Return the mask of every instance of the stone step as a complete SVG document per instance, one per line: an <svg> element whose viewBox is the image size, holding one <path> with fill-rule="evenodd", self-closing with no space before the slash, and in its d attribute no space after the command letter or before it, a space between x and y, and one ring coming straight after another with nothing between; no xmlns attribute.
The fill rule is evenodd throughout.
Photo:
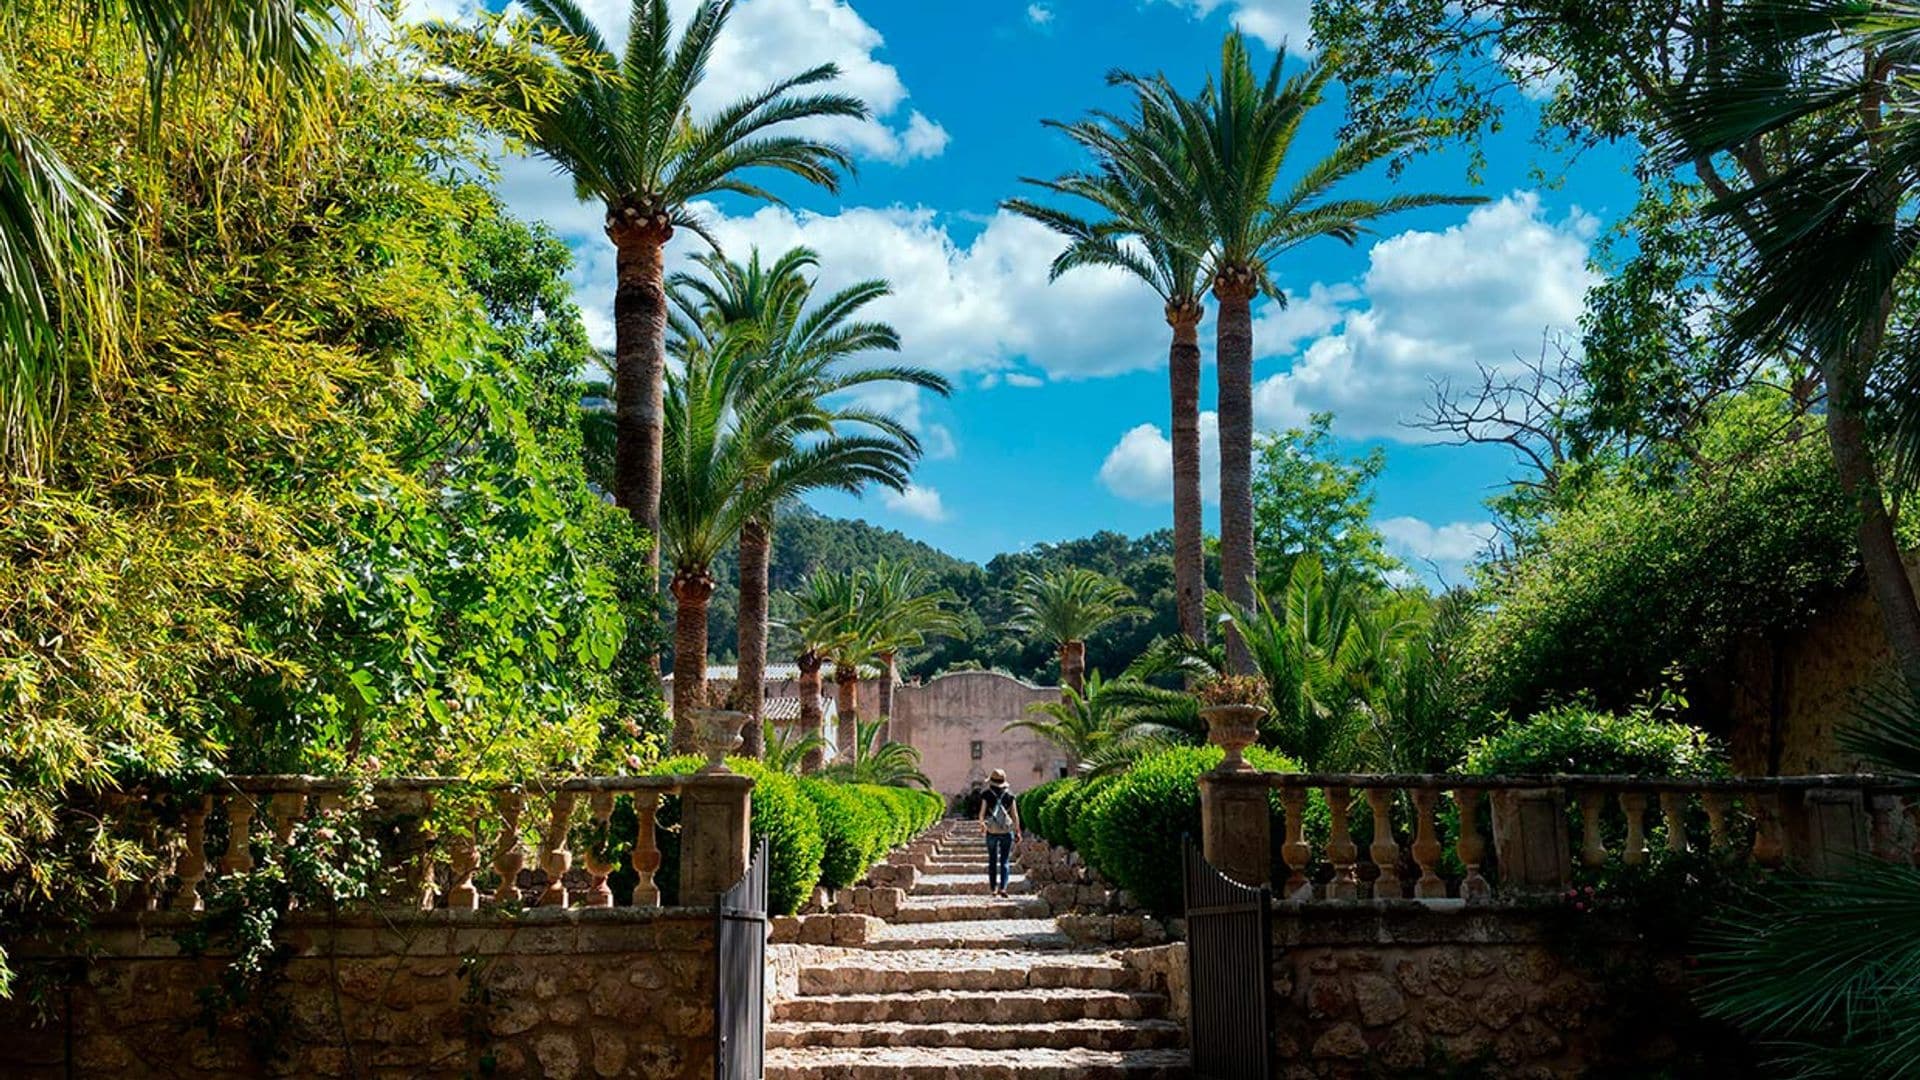
<svg viewBox="0 0 1920 1080"><path fill-rule="evenodd" d="M937 896L912 896L902 903L890 921L897 924L936 922L1045 918L1052 909L1046 902L1035 896L1010 896L1005 898L961 895Z"/></svg>
<svg viewBox="0 0 1920 1080"><path fill-rule="evenodd" d="M1168 1001L1163 995L1121 991L1045 988L1011 991L924 991L900 993L795 997L776 1003L771 1020L790 1023L840 1025L894 1022L913 1024L1040 1024L1091 1019L1155 1019L1164 1017Z"/></svg>
<svg viewBox="0 0 1920 1080"><path fill-rule="evenodd" d="M870 928L865 947L874 950L955 949L1064 950L1073 947L1073 941L1059 929L1058 923L1051 918L912 923L880 923Z"/></svg>
<svg viewBox="0 0 1920 1080"><path fill-rule="evenodd" d="M1188 1054L1182 1050L1151 1050L1116 1052L1092 1050L1022 1050L1004 1051L951 1048L894 1047L890 1048L790 1048L768 1051L764 1080L1015 1080L1187 1080L1192 1076Z"/></svg>
<svg viewBox="0 0 1920 1080"><path fill-rule="evenodd" d="M899 951L847 950L845 955L802 966L797 975L798 992L803 995L870 994L940 990L971 991L999 991L1032 988L1066 988L1118 990L1139 989L1140 975L1117 956L1105 953L1024 952L1008 950L933 950Z"/></svg>
<svg viewBox="0 0 1920 1080"><path fill-rule="evenodd" d="M917 877L911 895L917 896L986 896L990 892L983 871L969 874L928 874ZM1015 894L1031 894L1034 890L1032 883L1023 876L1015 876L1009 879L1008 892Z"/></svg>
<svg viewBox="0 0 1920 1080"><path fill-rule="evenodd" d="M1141 1020L1087 1020L1041 1024L998 1024L976 1025L950 1023L918 1024L889 1023L826 1025L774 1023L767 1028L767 1048L794 1047L930 1047L1008 1050L1020 1049L1091 1050L1108 1052L1179 1048L1184 1043L1184 1029L1177 1022L1161 1019Z"/></svg>

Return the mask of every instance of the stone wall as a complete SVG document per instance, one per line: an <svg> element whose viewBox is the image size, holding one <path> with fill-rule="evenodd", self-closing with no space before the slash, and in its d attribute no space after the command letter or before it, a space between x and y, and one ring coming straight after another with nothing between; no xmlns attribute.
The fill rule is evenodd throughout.
<svg viewBox="0 0 1920 1080"><path fill-rule="evenodd" d="M186 925L181 917L149 914L139 921L100 925L84 940L90 959L59 958L23 945L11 946L29 992L0 1005L0 1076L25 1078L78 1076L153 1077L357 1076L466 1077L475 1075L569 1077L639 1076L664 1080L706 1080L713 1075L714 926L710 912L673 909L534 909L516 918L487 912L384 915L333 922L296 918L283 939L294 955L263 999L242 1010L222 1010L209 1027L198 1022L201 993L218 982L226 958L183 956L172 934ZM35 997L51 1012L45 1022L34 1023Z"/></svg>
<svg viewBox="0 0 1920 1080"><path fill-rule="evenodd" d="M1617 924L1596 921L1571 931L1560 913L1509 907L1435 909L1409 902L1390 906L1278 904L1274 925L1273 988L1276 1076L1295 1080L1386 1075L1480 1075L1498 1077L1574 1077L1604 1075L1742 1075L1738 1043L1722 1030L1699 1019L1688 1001L1686 971L1680 958L1659 956Z"/></svg>
<svg viewBox="0 0 1920 1080"><path fill-rule="evenodd" d="M1054 745L1026 730L1004 731L1006 724L1025 718L1031 703L1059 700L1059 689L1035 686L1001 673L979 671L945 674L923 685L902 685L895 690L893 737L920 750L923 768L937 792L953 796L965 792L974 780L984 780L990 769L1003 768L1015 790L1024 790L1057 776L1067 763ZM972 743L981 743L981 757L973 758Z"/></svg>

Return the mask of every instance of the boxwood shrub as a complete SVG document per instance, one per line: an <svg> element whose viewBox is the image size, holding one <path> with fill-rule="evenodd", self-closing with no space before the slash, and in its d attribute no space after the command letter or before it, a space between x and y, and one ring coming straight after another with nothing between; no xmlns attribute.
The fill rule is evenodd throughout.
<svg viewBox="0 0 1920 1080"><path fill-rule="evenodd" d="M1052 842L1049 820L1047 816L1047 803L1055 796L1061 793L1064 786L1074 782L1069 779L1055 779L1040 784L1017 796L1018 811L1023 827L1037 835Z"/></svg>
<svg viewBox="0 0 1920 1080"><path fill-rule="evenodd" d="M820 880L825 849L819 817L812 801L802 792L799 779L783 772L772 772L755 759L728 758L729 769L754 778L750 836L755 845L764 837L769 845L769 909L775 914L792 914L806 901ZM678 831L661 832L662 865L655 877L664 895L678 897ZM653 775L684 775L697 771L707 760L699 755L686 755L662 760L647 771ZM677 797L663 800L659 821L665 825L678 825L680 803Z"/></svg>
<svg viewBox="0 0 1920 1080"><path fill-rule="evenodd" d="M811 801L816 812L823 845L820 884L833 891L844 888L859 880L877 857L889 847L894 828L891 810L872 792L807 776L798 781L801 791Z"/></svg>

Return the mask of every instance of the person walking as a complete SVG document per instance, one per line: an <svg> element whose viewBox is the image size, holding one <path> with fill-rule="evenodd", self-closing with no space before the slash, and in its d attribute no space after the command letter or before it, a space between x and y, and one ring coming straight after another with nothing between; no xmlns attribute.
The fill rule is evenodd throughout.
<svg viewBox="0 0 1920 1080"><path fill-rule="evenodd" d="M983 793L977 818L983 826L987 851L989 888L993 895L1006 898L1012 847L1021 830L1016 796L1009 786L1003 770L995 769L990 775L988 786Z"/></svg>

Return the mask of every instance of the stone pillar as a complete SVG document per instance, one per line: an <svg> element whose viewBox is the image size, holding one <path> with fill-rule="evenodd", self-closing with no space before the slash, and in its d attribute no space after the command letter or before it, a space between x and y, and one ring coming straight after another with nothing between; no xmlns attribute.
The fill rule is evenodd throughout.
<svg viewBox="0 0 1920 1080"><path fill-rule="evenodd" d="M1270 886L1271 846L1268 800L1269 784L1267 775L1258 771L1224 772L1214 771L1199 777L1202 819L1202 850L1207 861L1227 876L1250 887Z"/></svg>
<svg viewBox="0 0 1920 1080"><path fill-rule="evenodd" d="M1571 886L1571 855L1564 793L1558 789L1508 789L1495 791L1492 798L1494 845L1502 888L1512 893L1561 891Z"/></svg>
<svg viewBox="0 0 1920 1080"><path fill-rule="evenodd" d="M681 789L681 827L680 882L681 904L687 906L710 905L745 875L750 859L749 833L753 779L731 772L696 774L687 778Z"/></svg>

